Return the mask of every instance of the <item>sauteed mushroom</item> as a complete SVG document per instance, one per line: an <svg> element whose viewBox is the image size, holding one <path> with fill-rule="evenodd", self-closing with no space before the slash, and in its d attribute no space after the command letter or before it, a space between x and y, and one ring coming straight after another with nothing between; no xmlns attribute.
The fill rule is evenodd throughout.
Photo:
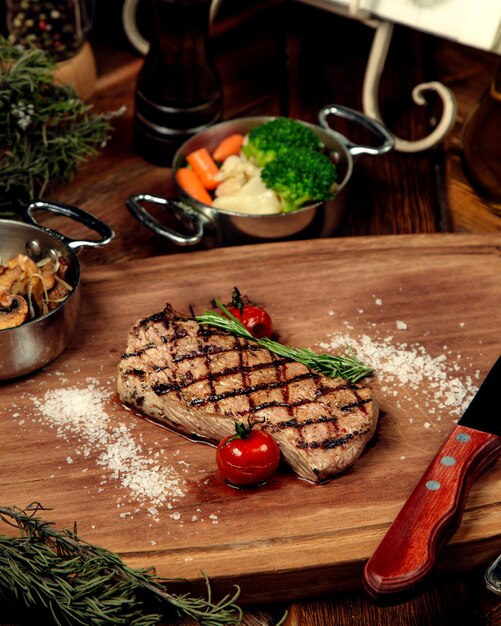
<svg viewBox="0 0 501 626"><path fill-rule="evenodd" d="M23 270L18 266L14 267L2 266L0 264L0 292L5 291L10 293L12 286L21 275Z"/></svg>
<svg viewBox="0 0 501 626"><path fill-rule="evenodd" d="M21 325L26 319L28 312L28 303L22 296L12 294L7 291L0 291L0 330L11 328Z"/></svg>
<svg viewBox="0 0 501 626"><path fill-rule="evenodd" d="M3 295L4 307L9 310L16 305L7 296L20 296L28 308L28 313L21 319L20 315L15 317L16 324L4 318L4 323L8 325L1 328L9 328L43 315L57 307L68 295L72 288L64 279L68 265L67 261L54 253L54 255L48 255L37 263L25 254L20 254L9 259L0 269L0 291ZM24 305L19 301L19 305L24 309Z"/></svg>

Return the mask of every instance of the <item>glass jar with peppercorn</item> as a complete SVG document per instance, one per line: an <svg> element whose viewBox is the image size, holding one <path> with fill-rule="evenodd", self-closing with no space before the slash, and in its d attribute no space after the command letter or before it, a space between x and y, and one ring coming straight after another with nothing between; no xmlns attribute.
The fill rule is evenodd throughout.
<svg viewBox="0 0 501 626"><path fill-rule="evenodd" d="M10 42L23 47L34 46L43 49L57 62L66 60L76 55L84 44L91 25L92 13L92 3L87 0L6 0L6 21Z"/></svg>
<svg viewBox="0 0 501 626"><path fill-rule="evenodd" d="M36 47L42 49L57 65L55 76L57 83L71 85L83 101L87 100L93 95L97 76L96 65L91 46L87 40L87 36L91 28L94 10L94 0L6 0L6 13L5 18L9 42L20 48Z"/></svg>

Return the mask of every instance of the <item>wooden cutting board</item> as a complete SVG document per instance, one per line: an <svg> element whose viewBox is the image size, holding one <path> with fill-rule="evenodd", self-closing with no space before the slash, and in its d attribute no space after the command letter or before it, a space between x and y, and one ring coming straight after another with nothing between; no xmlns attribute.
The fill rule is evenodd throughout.
<svg viewBox="0 0 501 626"><path fill-rule="evenodd" d="M25 379L2 384L0 400L0 504L23 507L36 500L51 509L43 516L60 526L71 527L76 520L81 537L118 552L132 566L154 566L159 576L186 578L195 589L206 572L218 591L230 591L232 583L242 585L242 601L279 601L360 586L363 563L371 555L458 416L457 406L444 406L462 389L468 395L480 382L501 352L501 238L493 235L422 235L340 239L270 244L173 255L110 266L86 267L83 253L83 306L78 331L65 353L47 368ZM216 295L227 301L234 286L268 309L283 343L329 351L336 333L373 354L379 369L373 385L381 410L377 436L349 471L328 483L316 486L300 480L283 467L264 488L237 491L224 485L216 472L214 448L187 440L125 411L114 396L116 367L130 326L139 318L160 310L167 301L180 311L203 311ZM440 556L439 569L466 569L482 564L501 552L501 462L496 463L472 487L461 526ZM50 390L66 399L75 388L82 397L110 394L99 407L104 420L91 428L64 428L64 418L76 410L74 402L51 414L47 400ZM150 486L162 475L163 502L154 504ZM118 452L133 451L125 466L112 464ZM143 475L149 476L149 490L141 492ZM405 371L411 371L408 383L401 381ZM435 396L450 386L450 395Z"/></svg>

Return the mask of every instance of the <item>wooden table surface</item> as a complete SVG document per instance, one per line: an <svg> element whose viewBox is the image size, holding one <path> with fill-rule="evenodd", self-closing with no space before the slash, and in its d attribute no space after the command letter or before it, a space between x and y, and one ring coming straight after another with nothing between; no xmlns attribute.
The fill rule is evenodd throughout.
<svg viewBox="0 0 501 626"><path fill-rule="evenodd" d="M492 55L399 28L395 35L381 87L380 105L389 128L403 136L418 137L428 132L432 110L421 111L409 101L412 87L423 80L439 79L453 89L458 100L458 119L451 135L441 146L424 154L407 155L394 153L375 159L367 157L359 160L348 189L346 214L336 237L439 232L501 233L501 222L468 183L461 169L460 137L463 124L492 78L498 59ZM361 85L372 34L367 26L293 2L251 2L240 0L230 11L223 9L213 28L215 53L224 84L225 118L256 114L286 114L314 122L321 106L334 102L361 109ZM133 96L136 76L143 59L132 51L116 28L116 4L110 3L97 18L91 41L97 62L99 76L92 102L98 111L114 111L126 104L126 112L113 120L114 136L98 158L83 165L72 183L53 190L50 197L82 207L103 219L120 235L108 248L87 251L81 256L82 268L173 253L181 251L138 224L123 205L131 193L173 194L170 170L149 164L132 150ZM483 578L485 567L466 573L460 563L457 570L433 578L421 594L402 605L380 608L360 591L286 605L247 608L244 625L272 626L288 608L287 626L371 625L501 625L501 600L485 589ZM80 227L61 223L59 218L45 217L41 220L73 236ZM15 621L17 616L6 615L2 622Z"/></svg>

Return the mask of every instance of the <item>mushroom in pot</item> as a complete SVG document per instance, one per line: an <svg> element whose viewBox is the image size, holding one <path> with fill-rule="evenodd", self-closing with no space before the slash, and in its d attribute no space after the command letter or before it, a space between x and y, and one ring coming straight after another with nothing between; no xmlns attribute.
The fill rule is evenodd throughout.
<svg viewBox="0 0 501 626"><path fill-rule="evenodd" d="M18 266L12 267L4 266L0 265L0 292L10 292L14 283L18 280L22 273L22 269Z"/></svg>
<svg viewBox="0 0 501 626"><path fill-rule="evenodd" d="M12 294L7 291L0 291L0 330L16 327L22 324L26 320L28 312L28 305L26 300L22 296Z"/></svg>
<svg viewBox="0 0 501 626"><path fill-rule="evenodd" d="M25 254L20 254L8 260L4 265L0 265L0 292L2 299L0 306L6 311L13 311L17 306L20 310L24 310L24 302L29 310L22 320L20 314L15 319L19 323L12 323L5 318L1 328L9 328L44 315L56 308L68 295L73 288L64 279L68 266L68 261L59 254L54 253L46 256L37 263ZM17 305L9 296L21 297Z"/></svg>

